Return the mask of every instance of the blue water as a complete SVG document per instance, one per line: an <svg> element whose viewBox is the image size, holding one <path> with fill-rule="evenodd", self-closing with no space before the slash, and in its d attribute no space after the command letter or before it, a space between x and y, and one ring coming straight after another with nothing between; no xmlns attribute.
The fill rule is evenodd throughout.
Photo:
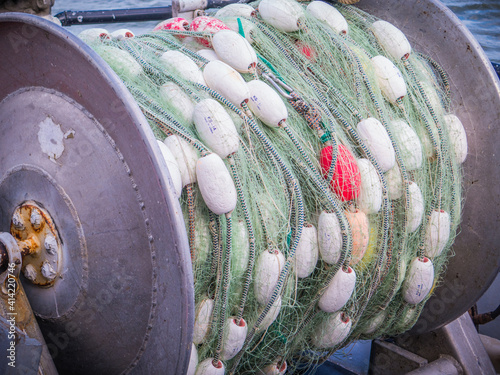
<svg viewBox="0 0 500 375"><path fill-rule="evenodd" d="M443 0L443 3L449 7L466 25L482 46L490 60L500 63L500 0ZM84 2L71 0L56 0L53 9L53 15L65 10L86 10L109 9L119 9L143 7L156 7L168 5L171 1L159 0L89 0ZM136 33L140 34L152 29L158 23L155 21L149 22L105 25L111 31L121 28L128 28ZM72 26L67 29L76 34L91 26L86 26Z"/></svg>

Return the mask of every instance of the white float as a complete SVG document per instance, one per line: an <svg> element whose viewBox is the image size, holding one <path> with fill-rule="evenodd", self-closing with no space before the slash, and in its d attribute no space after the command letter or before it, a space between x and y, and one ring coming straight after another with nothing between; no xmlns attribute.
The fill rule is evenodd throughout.
<svg viewBox="0 0 500 375"><path fill-rule="evenodd" d="M278 360L273 363L267 366L266 366L261 370L259 372L260 375L283 375L286 373L287 369L287 361Z"/></svg>
<svg viewBox="0 0 500 375"><path fill-rule="evenodd" d="M119 29L114 31L110 34L113 39L120 41L124 39L131 38L133 38L135 35L131 30L127 29Z"/></svg>
<svg viewBox="0 0 500 375"><path fill-rule="evenodd" d="M367 327L364 332L366 334L370 334L376 331L385 320L387 316L387 312L384 310L378 314L370 320Z"/></svg>
<svg viewBox="0 0 500 375"><path fill-rule="evenodd" d="M224 330L224 335L222 347L221 358L223 360L227 360L231 359L242 349L245 339L247 335L248 327L244 319L241 319L238 325L235 317L227 318L226 324Z"/></svg>
<svg viewBox="0 0 500 375"><path fill-rule="evenodd" d="M380 121L374 118L368 118L361 121L357 126L357 131L361 139L369 149L383 173L386 172L395 166L395 152L391 142L391 140L386 130Z"/></svg>
<svg viewBox="0 0 500 375"><path fill-rule="evenodd" d="M318 303L319 308L323 311L332 313L341 309L347 302L353 293L356 283L356 272L350 266L345 272L343 268L339 269L328 285L321 297Z"/></svg>
<svg viewBox="0 0 500 375"><path fill-rule="evenodd" d="M239 18L232 17L224 19L224 21L229 28L233 31L239 33L240 31L240 26L238 22L238 18L241 24L245 35L245 39L251 44L255 43L253 36L254 36L258 29L258 28L255 24L248 20L243 18Z"/></svg>
<svg viewBox="0 0 500 375"><path fill-rule="evenodd" d="M361 190L357 200L359 209L367 214L375 214L380 210L382 203L382 186L377 171L370 161L366 159L358 159L357 164L360 171L361 181Z"/></svg>
<svg viewBox="0 0 500 375"><path fill-rule="evenodd" d="M197 131L201 140L213 151L218 154L221 158L225 158L229 155L235 153L239 147L239 139L237 131L231 118L222 105L212 99L205 99L196 104L193 119Z"/></svg>
<svg viewBox="0 0 500 375"><path fill-rule="evenodd" d="M448 242L450 235L450 218L449 213L443 210L434 210L431 214L429 221L427 225L424 243L425 251L425 255L431 258L433 258L440 255Z"/></svg>
<svg viewBox="0 0 500 375"><path fill-rule="evenodd" d="M411 304L417 304L424 300L429 293L434 283L434 269L431 260L427 258L415 258L410 264L409 270L408 270L403 289L404 289L404 294L403 294L405 301Z"/></svg>
<svg viewBox="0 0 500 375"><path fill-rule="evenodd" d="M235 17L242 17L251 18L253 13L255 12L255 9L251 6L247 4L229 4L218 10L215 15L216 18Z"/></svg>
<svg viewBox="0 0 500 375"><path fill-rule="evenodd" d="M286 0L263 0L259 3L258 8L259 12L264 21L279 30L285 32L299 31L299 20L304 17L304 10L296 1Z"/></svg>
<svg viewBox="0 0 500 375"><path fill-rule="evenodd" d="M182 117L180 120L185 123L189 125L193 122L194 105L190 97L176 84L172 82L167 82L159 88L159 92L160 98L164 100L164 102L173 108L177 110L178 114Z"/></svg>
<svg viewBox="0 0 500 375"><path fill-rule="evenodd" d="M307 6L306 10L313 16L317 19L327 24L335 33L340 34L348 34L348 24L346 20L342 14L334 7L322 1L313 1Z"/></svg>
<svg viewBox="0 0 500 375"><path fill-rule="evenodd" d="M197 54L201 56L210 61L219 60L219 58L213 49L202 49L197 51Z"/></svg>
<svg viewBox="0 0 500 375"><path fill-rule="evenodd" d="M259 326L259 330L264 330L268 328L276 319L281 309L282 301L282 300L281 296L278 296L271 307Z"/></svg>
<svg viewBox="0 0 500 375"><path fill-rule="evenodd" d="M259 80L253 80L246 83L250 91L250 100L247 102L250 109L255 115L258 118L267 125L271 127L277 127L288 118L288 111L283 101L277 92L267 84Z"/></svg>
<svg viewBox="0 0 500 375"><path fill-rule="evenodd" d="M401 120L395 120L391 122L392 127L392 131L397 142L403 162L407 170L407 171L416 170L422 166L423 156L422 145L415 131L405 122Z"/></svg>
<svg viewBox="0 0 500 375"><path fill-rule="evenodd" d="M382 20L380 20L373 23L371 28L373 33L381 46L394 60L400 60L404 57L408 57L411 52L411 46L408 40L402 31L390 23Z"/></svg>
<svg viewBox="0 0 500 375"><path fill-rule="evenodd" d="M453 154L457 163L460 164L464 162L466 158L468 152L467 137L464 126L458 117L452 114L444 115L445 123L445 128L448 134Z"/></svg>
<svg viewBox="0 0 500 375"><path fill-rule="evenodd" d="M403 186L403 182L401 172L397 163L395 166L385 173L385 177L387 185L389 197L391 200L395 200L400 199L403 195L404 191Z"/></svg>
<svg viewBox="0 0 500 375"><path fill-rule="evenodd" d="M316 267L319 253L317 231L315 227L309 224L310 225L302 227L302 232L295 254L295 258L293 262L296 275L300 278L304 278L310 276Z"/></svg>
<svg viewBox="0 0 500 375"><path fill-rule="evenodd" d="M342 234L339 219L335 213L328 213L323 211L319 216L318 225L318 234L319 250L321 257L326 263L331 264L337 263L341 255L342 241Z"/></svg>
<svg viewBox="0 0 500 375"><path fill-rule="evenodd" d="M344 312L337 312L333 314L319 324L311 338L313 345L319 348L332 348L343 341L349 334L352 326L352 321Z"/></svg>
<svg viewBox="0 0 500 375"><path fill-rule="evenodd" d="M183 187L189 184L196 182L196 165L199 158L198 154L194 147L177 135L171 135L164 140L164 142L171 151L177 162L181 175L182 183Z"/></svg>
<svg viewBox="0 0 500 375"><path fill-rule="evenodd" d="M240 74L234 69L225 63L219 60L210 62L204 67L203 75L208 86L219 93L226 98L237 107L240 107L241 103L249 100L250 94L247 84Z"/></svg>
<svg viewBox="0 0 500 375"><path fill-rule="evenodd" d="M182 191L182 180L180 171L176 160L173 154L167 146L162 142L157 140L158 145L160 149L162 156L166 163L169 174L171 178L174 189L174 196L178 199L180 198Z"/></svg>
<svg viewBox="0 0 500 375"><path fill-rule="evenodd" d="M202 73L194 61L184 54L178 51L171 50L164 53L160 56L160 61L167 71L171 70L177 73L181 77L186 80L194 82L200 84L205 85L205 81Z"/></svg>
<svg viewBox="0 0 500 375"><path fill-rule="evenodd" d="M275 250L275 253L271 253L266 250L260 254L256 262L255 267L254 290L255 296L258 302L264 305L266 305L270 299L277 284L280 274L284 267L285 263L285 258L279 250Z"/></svg>
<svg viewBox="0 0 500 375"><path fill-rule="evenodd" d="M186 375L194 375L198 364L198 355L196 347L193 343L192 346L191 352L188 369L186 373Z"/></svg>
<svg viewBox="0 0 500 375"><path fill-rule="evenodd" d="M399 98L406 96L407 92L405 81L400 71L390 60L383 56L379 55L372 58L371 60L373 64L378 82L383 95L393 104L395 104Z"/></svg>
<svg viewBox="0 0 500 375"><path fill-rule="evenodd" d="M436 89L433 85L429 83L424 81L420 81L421 86L426 95L429 102L429 103L435 112L437 114L442 113L443 109L443 107L442 102L437 90Z"/></svg>
<svg viewBox="0 0 500 375"><path fill-rule="evenodd" d="M222 30L215 34L212 40L213 48L220 59L236 70L241 73L248 73L255 69L257 62L257 57L253 48L247 40L236 32L229 30Z"/></svg>
<svg viewBox="0 0 500 375"><path fill-rule="evenodd" d="M90 28L82 31L78 36L81 39L87 43L88 43L105 40L111 40L111 36L107 29L101 28Z"/></svg>
<svg viewBox="0 0 500 375"><path fill-rule="evenodd" d="M408 186L409 192L409 202L408 223L408 227L410 232L414 232L419 227L422 222L424 211L424 199L421 191L418 185L414 182L410 181Z"/></svg>
<svg viewBox="0 0 500 375"><path fill-rule="evenodd" d="M193 343L197 345L203 343L207 336L210 329L212 317L214 306L214 300L208 298L204 298L201 302L197 304L195 311L195 319L193 331Z"/></svg>
<svg viewBox="0 0 500 375"><path fill-rule="evenodd" d="M201 158L197 162L196 171L198 183L203 199L209 209L217 215L225 214L233 211L236 206L237 200L237 195L234 183L222 159L216 154L213 153Z"/></svg>
<svg viewBox="0 0 500 375"><path fill-rule="evenodd" d="M119 76L124 76L130 78L137 79L143 72L141 65L127 52L117 47L106 45L107 46L102 45L98 51L101 56L113 69Z"/></svg>
<svg viewBox="0 0 500 375"><path fill-rule="evenodd" d="M220 361L217 362L217 366L214 366L213 362L215 358L207 358L198 365L195 375L224 375L225 373L225 368L224 364Z"/></svg>

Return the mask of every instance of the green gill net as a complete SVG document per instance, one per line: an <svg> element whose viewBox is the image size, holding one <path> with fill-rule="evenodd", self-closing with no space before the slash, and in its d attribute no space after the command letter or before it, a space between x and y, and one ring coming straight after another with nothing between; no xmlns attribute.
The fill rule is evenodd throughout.
<svg viewBox="0 0 500 375"><path fill-rule="evenodd" d="M299 5L304 10L298 31L285 33L265 22L257 11L250 17L221 19L238 24L239 33L250 39L259 61L251 73L241 73L246 82L257 79L271 84L280 93L288 111L288 118L277 127L270 127L251 114L245 102L238 106L207 86L187 79L174 68L167 67L159 56L168 51L180 51L203 69L209 61L196 52L203 48L194 38L213 38L210 32L162 30L123 40L95 40L89 43L120 76L141 108L158 141L174 134L189 143L200 157L210 154L211 148L202 141L193 122L176 100L165 100L161 87L174 82L193 105L209 98L217 100L231 117L238 132L239 150L224 160L236 188L238 200L234 211L219 216L211 212L205 203L196 182L184 187L180 199L191 249L197 319L206 321L206 332L196 345L199 362L209 358L215 363L221 359L226 373L277 373L286 367L290 373L320 364L337 350L356 340L396 335L413 327L432 290L415 303L408 302L405 296L412 260L425 258L425 240L433 211L449 213L450 225L443 251L432 259L434 274L432 289L439 284L460 222L461 206L461 166L454 156L452 140L444 125L449 112L449 87L445 72L431 59L414 51L399 60L392 59L375 37L371 25L378 19L352 6L334 5L349 23L349 33L337 33L306 11L307 1ZM303 232L317 227L321 212L333 213L338 220L338 232L342 243L338 260L327 263L319 256L311 273L305 277L297 276L296 254ZM339 177L335 165L350 171L340 145L357 160L364 159L376 170L382 194L379 210L363 214L357 198L348 199L331 187ZM383 171L373 152L357 131L357 124L368 118L376 118L386 130L394 149L396 164L390 171ZM387 56L400 71L406 84L407 94L393 103L384 97L371 58L378 55ZM355 286L347 301L334 312L323 311L318 305L321 297L334 277L350 268L356 272ZM403 145L394 120L403 120L418 135L423 155L421 165L410 170L406 164L410 150ZM221 355L227 336L226 319L247 324L247 333L229 360ZM284 262L275 280L258 280L257 262L264 252L283 255ZM415 230L408 227L412 213L410 186L417 184L423 196L423 213L421 222ZM264 283L271 283L271 291L265 304L258 301L255 290ZM369 225L358 228L347 216L362 213ZM322 150L330 147L331 168L320 165ZM214 304L207 317L199 313L208 299ZM349 321L350 326L342 335L334 330L335 326ZM317 253L317 238L308 246ZM325 335L334 337L325 342L317 338ZM359 183L359 176L354 176L352 184ZM365 242L360 251L358 238ZM275 372L265 370L271 364ZM340 321L333 319L340 312Z"/></svg>

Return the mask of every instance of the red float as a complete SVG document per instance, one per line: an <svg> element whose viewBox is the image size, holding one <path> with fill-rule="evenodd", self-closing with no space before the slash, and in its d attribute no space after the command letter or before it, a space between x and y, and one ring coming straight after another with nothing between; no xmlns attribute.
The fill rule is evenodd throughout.
<svg viewBox="0 0 500 375"><path fill-rule="evenodd" d="M333 190L342 201L348 201L357 198L360 192L361 180L360 172L354 157L348 149L343 145L339 144L338 149L337 158L332 180L330 184L331 189ZM323 175L326 179L329 168L332 162L332 156L333 146L327 146L321 150L320 160L320 164Z"/></svg>
<svg viewBox="0 0 500 375"><path fill-rule="evenodd" d="M227 26L220 20L213 17L204 16L201 16L194 18L190 25L190 31L203 32L210 32L213 34L221 30L230 30L228 26ZM210 38L196 38L197 42L208 48L212 48L212 44Z"/></svg>
<svg viewBox="0 0 500 375"><path fill-rule="evenodd" d="M165 30L171 30L188 31L189 29L189 23L186 19L179 17L175 18L171 18L161 22L152 30L154 31ZM180 39L184 38L187 36L183 35L175 35Z"/></svg>

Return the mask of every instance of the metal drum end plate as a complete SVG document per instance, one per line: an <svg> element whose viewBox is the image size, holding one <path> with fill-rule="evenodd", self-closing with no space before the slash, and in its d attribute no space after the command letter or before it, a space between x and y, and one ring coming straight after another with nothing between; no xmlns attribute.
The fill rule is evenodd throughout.
<svg viewBox="0 0 500 375"><path fill-rule="evenodd" d="M23 284L59 373L77 374L100 373L112 374L131 373L185 373L189 362L194 312L193 282L189 251L180 206L170 190L168 172L150 128L132 97L106 63L78 38L44 19L24 14L0 14L0 82L0 231L12 231L27 249L36 249L32 255L27 255ZM55 228L37 236L33 236L44 227Z"/></svg>

